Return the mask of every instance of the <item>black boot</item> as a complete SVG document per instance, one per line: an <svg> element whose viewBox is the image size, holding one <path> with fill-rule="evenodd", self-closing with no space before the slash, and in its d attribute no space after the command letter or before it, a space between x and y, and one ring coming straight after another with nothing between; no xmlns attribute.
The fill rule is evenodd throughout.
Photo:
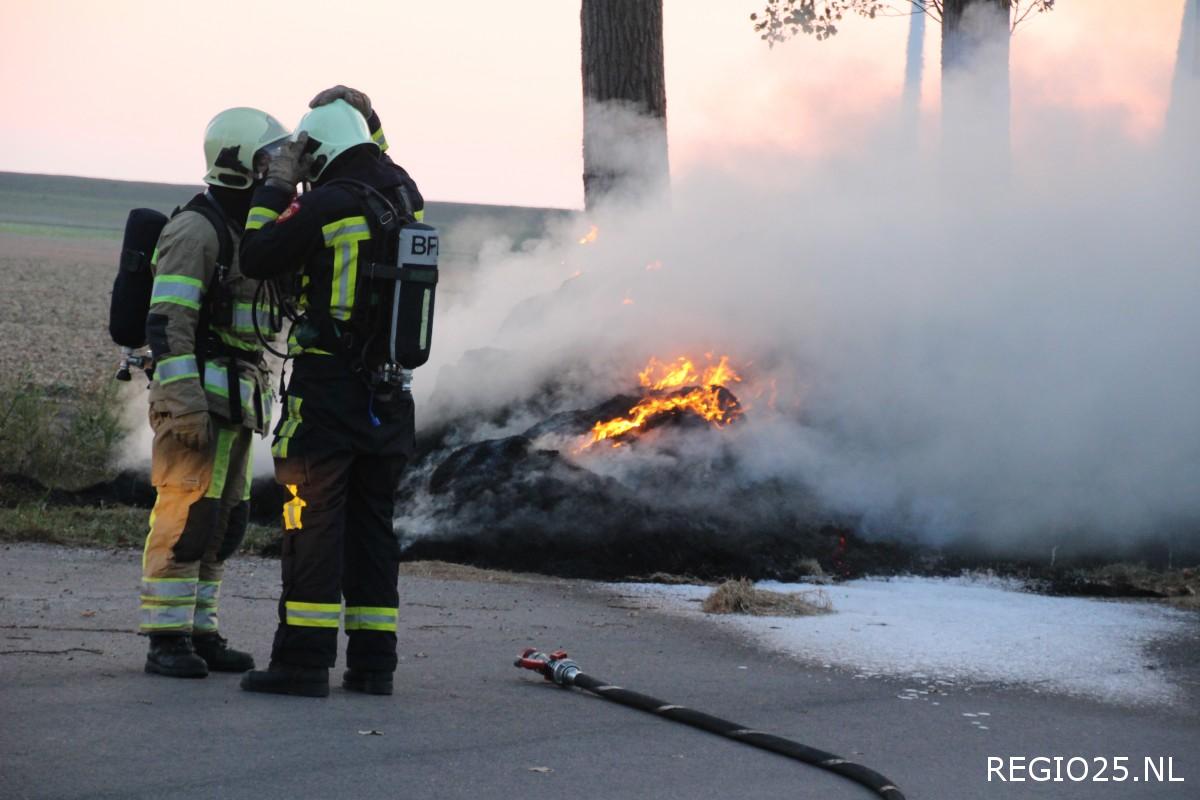
<svg viewBox="0 0 1200 800"><path fill-rule="evenodd" d="M225 639L217 632L202 634L194 634L192 640L195 651L206 663L209 670L223 672L245 672L254 668L255 664L253 657L248 653L231 648Z"/></svg>
<svg viewBox="0 0 1200 800"><path fill-rule="evenodd" d="M241 688L247 691L313 697L325 697L329 695L329 681L327 668L302 667L272 662L267 671L249 671L242 677Z"/></svg>
<svg viewBox="0 0 1200 800"><path fill-rule="evenodd" d="M145 666L145 672L159 674L172 677L195 678L207 677L208 668L204 660L194 652L190 635L186 634L155 634L150 636L150 645Z"/></svg>
<svg viewBox="0 0 1200 800"><path fill-rule="evenodd" d="M347 690L375 695L393 695L393 676L391 672L360 670L351 668L345 671L343 675L343 688Z"/></svg>

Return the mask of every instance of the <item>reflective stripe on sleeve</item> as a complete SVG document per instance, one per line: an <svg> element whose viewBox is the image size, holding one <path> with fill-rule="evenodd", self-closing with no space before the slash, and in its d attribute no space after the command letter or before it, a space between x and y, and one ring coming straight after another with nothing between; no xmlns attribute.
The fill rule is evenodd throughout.
<svg viewBox="0 0 1200 800"><path fill-rule="evenodd" d="M414 219L419 222L423 220L425 214L424 209L414 211Z"/></svg>
<svg viewBox="0 0 1200 800"><path fill-rule="evenodd" d="M389 146L382 128L378 128L371 136L372 141L376 143L380 148L381 152L386 152Z"/></svg>
<svg viewBox="0 0 1200 800"><path fill-rule="evenodd" d="M366 630L390 632L396 632L398 624L398 609L383 607L355 607L347 606L345 610L345 627L346 631L361 630Z"/></svg>
<svg viewBox="0 0 1200 800"><path fill-rule="evenodd" d="M151 305L159 303L170 303L180 305L195 310L199 310L204 293L204 285L200 280L180 275L160 275L155 277L150 301Z"/></svg>
<svg viewBox="0 0 1200 800"><path fill-rule="evenodd" d="M259 206L255 206L250 209L245 225L245 230L249 231L261 229L266 224L273 221L279 217L279 213L267 207Z"/></svg>
<svg viewBox="0 0 1200 800"><path fill-rule="evenodd" d="M155 377L161 385L166 385L176 381L188 378L199 378L198 364L194 355L188 354L165 358L157 362L155 368Z"/></svg>
<svg viewBox="0 0 1200 800"><path fill-rule="evenodd" d="M286 616L285 621L288 625L303 627L337 628L339 624L339 618L341 610L340 604L325 604L290 601L285 601Z"/></svg>

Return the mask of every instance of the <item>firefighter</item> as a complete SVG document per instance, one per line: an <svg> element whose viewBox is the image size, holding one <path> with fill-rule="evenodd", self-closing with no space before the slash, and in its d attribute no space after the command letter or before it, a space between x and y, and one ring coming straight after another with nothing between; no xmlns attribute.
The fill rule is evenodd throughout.
<svg viewBox="0 0 1200 800"><path fill-rule="evenodd" d="M366 94L340 86L318 94L291 141L271 164L266 184L255 192L241 247L242 268L252 277L282 279L289 265L302 265L292 279L302 315L293 323L288 346L294 360L272 446L277 481L287 489L283 512L282 591L269 669L245 674L241 686L248 691L321 697L329 694L329 668L335 665L343 598L348 641L342 686L350 691L392 695L397 643L399 545L392 526L395 488L414 447L414 407L409 389L387 382L381 372L386 331L380 331L379 303L368 302L368 268L387 244L378 227L380 219L364 199L372 191L380 193L405 223L423 216L423 200L412 178L386 155L387 142ZM293 189L299 180L311 180L313 188L297 198Z"/></svg>
<svg viewBox="0 0 1200 800"><path fill-rule="evenodd" d="M268 429L271 405L270 378L254 328L252 306L259 281L246 278L239 269L237 248L257 177L262 174L272 149L286 142L289 132L272 116L253 108L231 108L216 115L205 130L206 191L193 198L162 230L152 262L155 277L145 331L156 365L149 393L149 419L153 432L151 480L158 491L143 555L140 632L150 638L145 671L175 677L199 678L211 671L245 672L255 666L251 655L229 647L218 626L218 603L225 560L236 551L244 536L249 512L251 437Z"/></svg>

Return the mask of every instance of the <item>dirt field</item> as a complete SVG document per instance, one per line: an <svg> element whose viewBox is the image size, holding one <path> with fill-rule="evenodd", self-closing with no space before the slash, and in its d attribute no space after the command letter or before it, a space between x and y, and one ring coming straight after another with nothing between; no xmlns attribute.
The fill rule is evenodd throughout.
<svg viewBox="0 0 1200 800"><path fill-rule="evenodd" d="M60 237L14 234L0 231L0 362L0 371L6 382L24 377L40 386L84 387L116 370L117 351L106 330L112 279L120 243L111 237Z"/></svg>

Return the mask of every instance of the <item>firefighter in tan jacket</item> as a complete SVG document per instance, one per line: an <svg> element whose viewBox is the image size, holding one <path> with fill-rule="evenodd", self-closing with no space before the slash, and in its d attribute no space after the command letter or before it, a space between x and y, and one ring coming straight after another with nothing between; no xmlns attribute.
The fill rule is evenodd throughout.
<svg viewBox="0 0 1200 800"><path fill-rule="evenodd" d="M155 278L145 330L156 365L150 392L149 420L154 432L151 479L158 492L143 555L140 631L151 639L145 671L175 677L203 677L211 670L241 672L254 667L252 656L229 647L218 629L218 602L225 559L235 552L244 536L249 512L251 435L268 430L271 405L270 380L255 327L265 328L269 310L253 308L259 282L242 276L236 255L256 179L263 173L273 148L284 142L289 132L273 117L257 109L233 108L214 116L205 133L208 190L194 198L164 227L152 260Z"/></svg>

